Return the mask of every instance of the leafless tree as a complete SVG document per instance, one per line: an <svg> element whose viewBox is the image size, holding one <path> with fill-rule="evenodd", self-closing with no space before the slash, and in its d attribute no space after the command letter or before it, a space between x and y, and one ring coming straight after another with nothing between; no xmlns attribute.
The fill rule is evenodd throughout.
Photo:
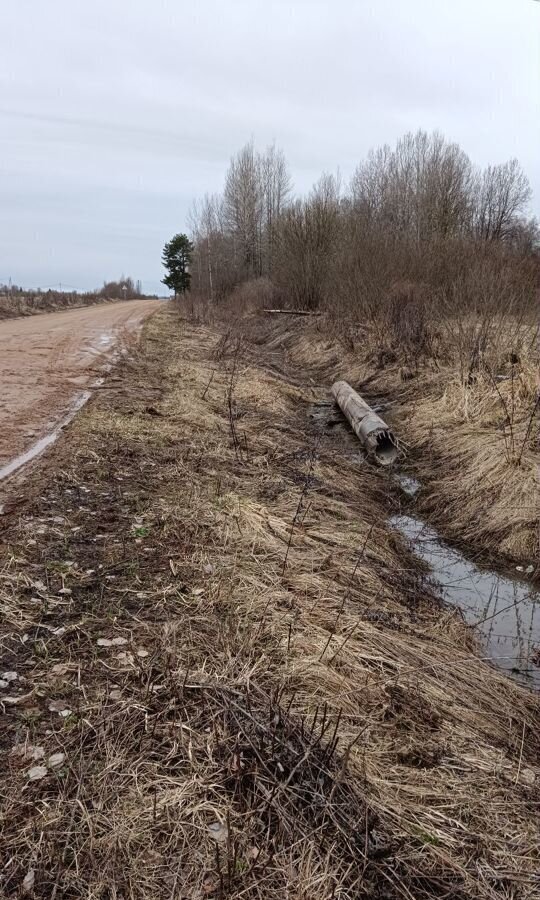
<svg viewBox="0 0 540 900"><path fill-rule="evenodd" d="M271 275L272 271L277 228L280 218L289 198L291 191L291 179L284 153L273 144L260 156L260 170L263 198L263 220L262 224L263 236L261 243L263 247L263 263L262 267L264 274Z"/></svg>
<svg viewBox="0 0 540 900"><path fill-rule="evenodd" d="M530 184L516 158L503 164L487 167L477 180L475 203L475 230L477 235L484 240L506 240L511 238L517 224L521 222L525 210L532 194Z"/></svg>
<svg viewBox="0 0 540 900"><path fill-rule="evenodd" d="M243 277L253 277L261 274L261 260L260 245L262 228L263 194L260 159L252 141L245 145L231 161L226 178L224 196L224 212L226 225L233 238L234 254L234 263Z"/></svg>

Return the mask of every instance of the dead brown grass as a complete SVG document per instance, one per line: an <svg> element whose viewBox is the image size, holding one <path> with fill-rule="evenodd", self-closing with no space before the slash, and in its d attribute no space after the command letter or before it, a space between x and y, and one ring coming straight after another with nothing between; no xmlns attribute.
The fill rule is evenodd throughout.
<svg viewBox="0 0 540 900"><path fill-rule="evenodd" d="M458 346L448 334L438 338L442 348L439 356L418 357L414 364L396 347L380 344L380 337L368 326L335 331L326 319L309 322L287 319L276 326L272 321L247 327L268 335L270 348L279 348L284 358L306 377L328 386L339 377L348 380L368 398L386 401L385 415L409 450L409 462L424 486L419 505L443 534L456 541L470 544L476 553L493 559L504 557L517 562L534 563L540 559L540 359L536 328L531 323L491 322L488 346L471 372L469 352L465 366ZM464 345L475 344L469 332L476 327L469 321Z"/></svg>
<svg viewBox="0 0 540 900"><path fill-rule="evenodd" d="M383 473L358 464L356 445L338 446L309 424L309 406L327 393L289 364L285 331L265 332L259 323L224 339L221 326L192 325L166 310L148 322L141 348L84 414L55 452L56 473L8 531L0 577L4 665L18 677L3 691L2 886L7 897L20 893L25 875L37 897L228 898L491 898L533 898L538 891L538 700L481 660L456 611L439 608L423 581L418 565L384 523L389 501ZM319 338L318 364L328 368L334 350ZM28 774L42 752L45 775L33 782ZM49 763L53 752L66 755L58 766ZM295 355L309 350L297 341Z"/></svg>

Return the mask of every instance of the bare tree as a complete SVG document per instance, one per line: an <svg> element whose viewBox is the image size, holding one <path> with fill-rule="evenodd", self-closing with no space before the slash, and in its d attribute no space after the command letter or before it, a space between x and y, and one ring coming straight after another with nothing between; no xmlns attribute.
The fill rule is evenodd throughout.
<svg viewBox="0 0 540 900"><path fill-rule="evenodd" d="M234 262L241 276L250 277L261 274L261 259L260 246L262 226L263 194L260 160L252 141L243 147L231 161L226 178L224 197L224 209L225 221L234 241Z"/></svg>
<svg viewBox="0 0 540 900"><path fill-rule="evenodd" d="M530 184L516 158L503 164L488 166L478 178L476 192L475 227L476 235L485 240L505 240L511 238L516 225L521 221L532 194Z"/></svg>
<svg viewBox="0 0 540 900"><path fill-rule="evenodd" d="M263 246L263 260L262 269L265 274L271 275L273 264L277 225L291 193L291 179L284 153L273 144L261 155L259 164L263 196L263 213L262 222L263 238L261 242Z"/></svg>
<svg viewBox="0 0 540 900"><path fill-rule="evenodd" d="M316 308L325 298L333 273L332 261L337 247L339 224L339 179L329 175L323 175L306 200L297 200L286 209L281 219L279 234L279 263L277 276L283 295L288 296L294 305L303 308Z"/></svg>

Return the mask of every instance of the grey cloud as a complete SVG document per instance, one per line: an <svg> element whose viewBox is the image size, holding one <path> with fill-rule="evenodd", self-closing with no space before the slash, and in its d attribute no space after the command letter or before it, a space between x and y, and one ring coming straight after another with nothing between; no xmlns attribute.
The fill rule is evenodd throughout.
<svg viewBox="0 0 540 900"><path fill-rule="evenodd" d="M99 0L83 5L64 0L19 0L2 10L3 51L0 57L0 193L0 274L28 284L65 282L88 288L125 270L158 289L161 246L173 231L183 229L192 198L220 188L230 155L250 137L263 146L274 140L287 152L297 190L306 190L322 170L335 171L339 165L345 180L370 147L393 141L406 130L438 128L462 145L476 163L485 164L518 155L534 185L536 211L539 207L540 183L535 158L540 120L537 81L540 5L528 0L453 0L452 4L420 0L273 0L203 0L195 5L176 0Z"/></svg>

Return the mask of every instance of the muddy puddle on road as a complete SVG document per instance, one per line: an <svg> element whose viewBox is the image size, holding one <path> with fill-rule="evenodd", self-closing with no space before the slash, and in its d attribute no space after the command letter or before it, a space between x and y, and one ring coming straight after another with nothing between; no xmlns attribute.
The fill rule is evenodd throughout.
<svg viewBox="0 0 540 900"><path fill-rule="evenodd" d="M528 686L540 691L540 593L524 581L503 576L492 571L482 570L458 551L441 541L436 531L417 518L407 515L396 515L389 519L389 524L407 539L415 553L429 565L432 579L439 588L446 602L461 609L466 622L473 626L487 657L498 667Z"/></svg>

